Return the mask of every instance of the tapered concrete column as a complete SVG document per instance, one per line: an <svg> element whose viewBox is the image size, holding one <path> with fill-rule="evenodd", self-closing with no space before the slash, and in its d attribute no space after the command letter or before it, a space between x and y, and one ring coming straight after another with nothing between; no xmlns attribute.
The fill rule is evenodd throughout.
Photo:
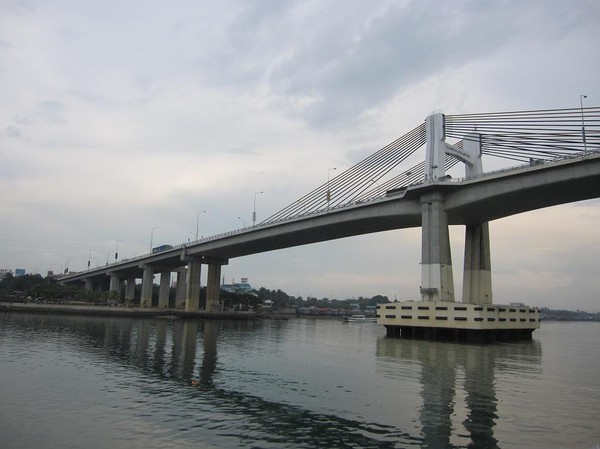
<svg viewBox="0 0 600 449"><path fill-rule="evenodd" d="M169 294L171 273L169 269L161 271L161 276L159 292L158 308L168 308L169 300Z"/></svg>
<svg viewBox="0 0 600 449"><path fill-rule="evenodd" d="M206 312L213 312L218 311L217 306L219 302L220 285L221 269L221 264L212 262L208 264L207 281L206 304Z"/></svg>
<svg viewBox="0 0 600 449"><path fill-rule="evenodd" d="M93 289L93 283L91 279L87 278L84 280L85 286L85 290L88 291L92 291Z"/></svg>
<svg viewBox="0 0 600 449"><path fill-rule="evenodd" d="M463 284L463 289L462 302L474 304L492 304L491 259L490 251L489 228L488 221L482 224L466 226Z"/></svg>
<svg viewBox="0 0 600 449"><path fill-rule="evenodd" d="M113 273L107 273L110 277L110 282L109 291L112 292L116 292L120 297L121 289L121 280L119 276Z"/></svg>
<svg viewBox="0 0 600 449"><path fill-rule="evenodd" d="M449 236L447 215L444 209L444 196L440 193L434 193L421 196L422 214L422 248L421 279L421 295L423 301L455 301Z"/></svg>
<svg viewBox="0 0 600 449"><path fill-rule="evenodd" d="M199 257L190 257L188 267L186 281L185 311L199 311L200 291L201 258Z"/></svg>
<svg viewBox="0 0 600 449"><path fill-rule="evenodd" d="M175 308L178 309L184 309L186 301L186 285L187 269L183 268L179 268L177 271L176 291Z"/></svg>
<svg viewBox="0 0 600 449"><path fill-rule="evenodd" d="M141 294L140 307L152 307L152 299L153 281L154 271L150 266L146 265L142 265L141 268L143 269L142 288Z"/></svg>
<svg viewBox="0 0 600 449"><path fill-rule="evenodd" d="M136 278L135 276L132 276L128 277L127 282L125 296L126 301L133 301L135 296L135 292Z"/></svg>

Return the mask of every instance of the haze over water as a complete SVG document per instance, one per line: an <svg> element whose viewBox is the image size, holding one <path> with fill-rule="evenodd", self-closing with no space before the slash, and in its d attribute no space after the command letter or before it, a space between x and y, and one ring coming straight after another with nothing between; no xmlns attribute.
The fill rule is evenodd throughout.
<svg viewBox="0 0 600 449"><path fill-rule="evenodd" d="M479 345L387 339L381 325L321 319L292 319L288 321L197 321L191 320L103 318L9 313L0 316L0 440L3 448L181 448L317 448L373 447L384 448L571 448L596 449L600 444L600 345L600 323L543 323L531 342Z"/></svg>

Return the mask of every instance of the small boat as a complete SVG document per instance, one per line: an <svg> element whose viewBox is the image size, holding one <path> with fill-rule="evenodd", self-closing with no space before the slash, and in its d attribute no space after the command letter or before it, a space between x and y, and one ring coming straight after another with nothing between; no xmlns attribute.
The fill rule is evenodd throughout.
<svg viewBox="0 0 600 449"><path fill-rule="evenodd" d="M344 318L344 321L349 322L375 322L377 321L375 317L366 317L365 315L361 314L354 314L352 315Z"/></svg>

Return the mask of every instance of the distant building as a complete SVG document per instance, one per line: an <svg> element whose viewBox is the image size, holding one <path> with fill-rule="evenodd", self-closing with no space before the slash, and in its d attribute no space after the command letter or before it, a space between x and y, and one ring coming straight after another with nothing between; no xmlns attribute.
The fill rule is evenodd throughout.
<svg viewBox="0 0 600 449"><path fill-rule="evenodd" d="M25 269L17 268L15 271L15 277L24 276L26 274L26 270Z"/></svg>
<svg viewBox="0 0 600 449"><path fill-rule="evenodd" d="M224 283L220 286L221 290L233 293L248 293L252 291L252 286L248 282L248 278L241 278L241 282L237 283L225 284Z"/></svg>

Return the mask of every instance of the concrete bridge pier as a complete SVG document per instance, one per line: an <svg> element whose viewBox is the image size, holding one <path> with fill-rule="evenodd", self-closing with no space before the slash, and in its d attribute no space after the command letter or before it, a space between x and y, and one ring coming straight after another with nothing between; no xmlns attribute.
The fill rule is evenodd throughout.
<svg viewBox="0 0 600 449"><path fill-rule="evenodd" d="M421 274L421 295L423 301L455 301L450 244L447 215L444 209L444 197L439 191L421 196L422 216L422 251Z"/></svg>
<svg viewBox="0 0 600 449"><path fill-rule="evenodd" d="M186 302L186 286L187 268L180 268L175 272L177 272L176 288L175 309L184 309Z"/></svg>
<svg viewBox="0 0 600 449"><path fill-rule="evenodd" d="M186 280L185 312L199 311L200 293L200 284L201 266L202 258L195 256L188 256L188 266Z"/></svg>
<svg viewBox="0 0 600 449"><path fill-rule="evenodd" d="M153 282L154 272L152 267L148 265L144 264L139 267L143 269L142 286L141 296L140 303L140 307L145 308L152 306L152 298Z"/></svg>
<svg viewBox="0 0 600 449"><path fill-rule="evenodd" d="M84 287L86 291L93 291L93 282L91 278L86 278L84 281Z"/></svg>
<svg viewBox="0 0 600 449"><path fill-rule="evenodd" d="M209 312L221 311L216 308L219 302L221 270L221 266L227 264L229 260L213 259L208 260L207 286L206 301L206 311Z"/></svg>
<svg viewBox="0 0 600 449"><path fill-rule="evenodd" d="M489 232L489 224L486 222L475 225L467 225L465 235L465 247L463 281L463 291L462 302L472 304L493 304L491 272L491 262Z"/></svg>
<svg viewBox="0 0 600 449"><path fill-rule="evenodd" d="M162 270L161 275L159 291L158 308L168 308L169 304L170 281L171 277L171 270Z"/></svg>
<svg viewBox="0 0 600 449"><path fill-rule="evenodd" d="M109 290L111 293L115 291L119 298L121 297L122 283L121 279L117 274L110 272L106 274L108 274L110 278Z"/></svg>
<svg viewBox="0 0 600 449"><path fill-rule="evenodd" d="M134 275L130 276L129 276L126 282L125 299L126 301L130 302L134 300L135 294L136 277Z"/></svg>

